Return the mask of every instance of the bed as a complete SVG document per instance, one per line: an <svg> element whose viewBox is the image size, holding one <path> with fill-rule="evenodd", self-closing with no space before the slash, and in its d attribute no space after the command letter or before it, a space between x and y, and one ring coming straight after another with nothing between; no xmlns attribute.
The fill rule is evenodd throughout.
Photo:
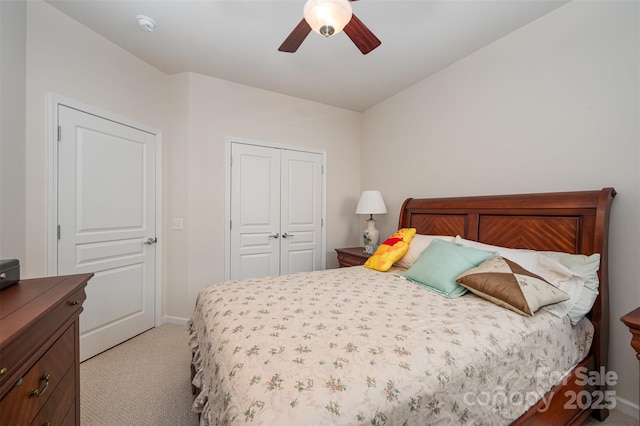
<svg viewBox="0 0 640 426"><path fill-rule="evenodd" d="M525 253L549 252L591 256L598 253L597 276L598 295L586 317L573 324L566 315L561 317L540 309L532 316L519 315L471 292L454 299L445 298L401 277L407 270L396 265L384 273L361 266L267 278L213 284L200 292L188 326L192 353L192 389L201 424L265 424L286 425L309 424L515 424L580 424L589 414L603 421L608 415L606 384L591 379L591 372L607 372L609 312L608 307L608 217L615 190L608 188L594 191L405 200L401 208L398 229L415 228L418 235L447 236L471 245L477 242Z"/></svg>

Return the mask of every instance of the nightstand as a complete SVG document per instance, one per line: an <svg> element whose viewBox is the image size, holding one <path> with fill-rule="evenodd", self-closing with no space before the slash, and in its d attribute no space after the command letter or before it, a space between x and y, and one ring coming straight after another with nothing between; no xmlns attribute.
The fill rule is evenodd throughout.
<svg viewBox="0 0 640 426"><path fill-rule="evenodd" d="M340 267L347 267L363 265L370 256L370 254L368 254L364 251L364 247L352 247L350 248L341 248L335 249L337 253L337 257Z"/></svg>
<svg viewBox="0 0 640 426"><path fill-rule="evenodd" d="M636 355L639 361L640 359L640 306L633 311L623 316L621 320L629 329L632 335L631 345L637 353Z"/></svg>
<svg viewBox="0 0 640 426"><path fill-rule="evenodd" d="M640 359L640 307L639 307L620 318L621 320L628 328L632 335L631 346L636 352L636 356L639 361Z"/></svg>

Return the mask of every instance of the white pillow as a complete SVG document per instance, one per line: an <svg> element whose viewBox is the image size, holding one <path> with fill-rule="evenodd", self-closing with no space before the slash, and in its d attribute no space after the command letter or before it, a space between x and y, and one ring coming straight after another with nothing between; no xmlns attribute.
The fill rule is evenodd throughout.
<svg viewBox="0 0 640 426"><path fill-rule="evenodd" d="M601 257L599 253L595 253L591 255L573 254L558 252L541 252L541 254L554 260L571 270L574 275L579 277L585 282L581 290L578 299L567 314L574 325L588 313L592 308L599 293L599 282L598 273Z"/></svg>
<svg viewBox="0 0 640 426"><path fill-rule="evenodd" d="M538 263L539 252L533 250L515 249L481 243L476 241L468 240L458 236L455 237L455 242L467 247L471 247L484 250L497 252L501 256L510 260L518 264L526 270L536 273L534 270Z"/></svg>
<svg viewBox="0 0 640 426"><path fill-rule="evenodd" d="M569 295L569 299L562 302L545 306L541 308L559 317L567 315L574 307L578 301L585 283L584 279L574 274L571 270L547 256L540 254L538 260L538 265L533 272L540 276Z"/></svg>
<svg viewBox="0 0 640 426"><path fill-rule="evenodd" d="M395 263L396 266L402 267L408 269L418 257L429 245L433 240L438 239L444 240L448 242L453 242L455 238L451 236L427 235L421 234L415 234L409 245L408 251L400 260Z"/></svg>

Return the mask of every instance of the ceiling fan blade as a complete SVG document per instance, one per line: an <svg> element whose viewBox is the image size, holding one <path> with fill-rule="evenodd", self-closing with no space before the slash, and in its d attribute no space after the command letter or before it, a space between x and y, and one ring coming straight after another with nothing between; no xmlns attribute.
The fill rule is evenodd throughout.
<svg viewBox="0 0 640 426"><path fill-rule="evenodd" d="M303 18L284 41L278 49L279 51L292 53L297 51L297 50L310 32L311 32L311 28L305 19Z"/></svg>
<svg viewBox="0 0 640 426"><path fill-rule="evenodd" d="M367 54L379 46L382 42L357 18L354 13L349 23L345 26L343 30L363 54Z"/></svg>

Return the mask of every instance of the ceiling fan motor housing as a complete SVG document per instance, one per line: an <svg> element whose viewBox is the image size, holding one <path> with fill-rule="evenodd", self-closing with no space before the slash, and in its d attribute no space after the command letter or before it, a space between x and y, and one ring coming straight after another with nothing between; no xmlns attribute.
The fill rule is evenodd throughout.
<svg viewBox="0 0 640 426"><path fill-rule="evenodd" d="M319 30L320 34L326 37L328 37L332 36L335 32L335 30L333 26L329 25L323 25Z"/></svg>

